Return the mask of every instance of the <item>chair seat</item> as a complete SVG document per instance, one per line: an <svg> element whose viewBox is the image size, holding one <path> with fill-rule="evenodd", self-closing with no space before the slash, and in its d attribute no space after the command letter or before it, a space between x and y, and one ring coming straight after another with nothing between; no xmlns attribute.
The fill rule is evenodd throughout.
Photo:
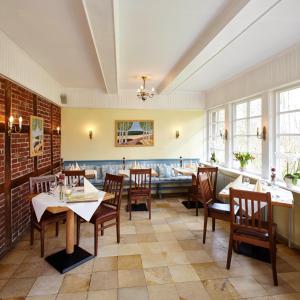
<svg viewBox="0 0 300 300"><path fill-rule="evenodd" d="M136 189L131 189L130 194L131 197L133 197L148 196L149 194L149 189L142 189L134 190Z"/></svg>
<svg viewBox="0 0 300 300"><path fill-rule="evenodd" d="M212 212L220 214L230 215L230 204L220 203L215 203L217 202L208 205L208 207L209 211ZM234 211L235 215L239 209L239 206L235 205Z"/></svg>
<svg viewBox="0 0 300 300"><path fill-rule="evenodd" d="M50 223L54 222L58 220L65 220L66 218L66 213L64 212L59 213L55 214L52 213L46 210L42 216L40 222L38 222L36 218L35 213L34 214L35 217L34 220L37 223L42 223L42 222L46 223Z"/></svg>
<svg viewBox="0 0 300 300"><path fill-rule="evenodd" d="M102 219L112 219L116 217L117 215L117 210L109 206L101 204L94 214L91 219L90 222L93 223Z"/></svg>

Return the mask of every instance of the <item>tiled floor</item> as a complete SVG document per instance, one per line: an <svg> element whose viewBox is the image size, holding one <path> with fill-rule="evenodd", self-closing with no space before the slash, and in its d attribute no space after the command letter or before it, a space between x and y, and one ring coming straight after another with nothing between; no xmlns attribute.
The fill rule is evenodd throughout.
<svg viewBox="0 0 300 300"><path fill-rule="evenodd" d="M218 221L214 234L209 228L206 245L202 244L203 216L196 217L194 210L187 210L180 202L184 199L176 198L153 200L152 220L148 221L148 214L143 212L133 212L133 221L129 221L123 205L121 220L121 244L116 243L115 227L105 231L105 235L99 239L99 253L98 257L64 275L60 274L39 257L40 245L38 239L32 248L29 244L29 235L19 242L16 247L0 260L0 299L81 300L85 299L92 300L100 299L107 300L142 300L146 299L155 300L240 299L300 299L300 253L278 244L278 266L279 286L273 287L270 265L250 258L234 254L230 271L225 270L228 241L228 225ZM62 224L59 238L54 237L53 227L47 230L46 255L63 248L65 243L65 232ZM93 252L93 227L89 224L83 224L82 229L81 247Z"/></svg>

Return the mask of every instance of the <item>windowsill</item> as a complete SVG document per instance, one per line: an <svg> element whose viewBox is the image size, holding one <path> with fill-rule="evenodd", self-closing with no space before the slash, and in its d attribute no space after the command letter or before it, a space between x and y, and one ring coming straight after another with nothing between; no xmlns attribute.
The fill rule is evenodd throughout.
<svg viewBox="0 0 300 300"><path fill-rule="evenodd" d="M252 174L254 173L243 172L236 169L230 168L215 164L211 164L210 162L205 162L202 164L209 166L214 166L219 168L219 170L237 175L242 175L258 180L258 179L263 180L269 183L270 183L270 180L265 179L258 175ZM276 181L275 185L286 190L291 191L291 192L300 194L300 186L298 186L288 187L284 182L280 181Z"/></svg>

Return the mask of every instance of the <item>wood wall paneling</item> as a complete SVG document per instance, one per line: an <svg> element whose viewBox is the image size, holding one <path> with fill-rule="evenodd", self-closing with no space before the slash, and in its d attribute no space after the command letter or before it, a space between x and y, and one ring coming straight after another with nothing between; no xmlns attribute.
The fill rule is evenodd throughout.
<svg viewBox="0 0 300 300"><path fill-rule="evenodd" d="M60 135L57 135L55 130L57 126L61 126L61 111L60 107L41 97L14 82L0 76L0 256L7 252L29 227L30 221L30 208L27 200L27 196L29 192L29 178L32 176L48 174L54 173L60 171ZM36 115L44 118L44 152L43 156L31 158L29 151L29 127L31 115ZM9 135L7 132L7 125L8 119L11 113L14 117L17 124L18 118L21 115L23 119L23 125L22 132Z"/></svg>

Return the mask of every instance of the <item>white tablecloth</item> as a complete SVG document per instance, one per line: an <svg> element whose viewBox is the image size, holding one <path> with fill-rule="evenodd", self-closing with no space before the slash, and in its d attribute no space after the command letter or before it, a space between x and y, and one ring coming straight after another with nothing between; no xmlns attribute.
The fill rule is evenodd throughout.
<svg viewBox="0 0 300 300"><path fill-rule="evenodd" d="M58 191L53 195L46 193L42 193L32 198L32 204L38 221L40 221L43 214L48 207L67 207L73 211L78 215L87 221L89 221L100 204L105 196L105 192L99 190L95 187L86 179L84 179L84 189L85 193L89 193L98 192L98 201L93 202L71 203L67 203L59 200L59 196Z"/></svg>

